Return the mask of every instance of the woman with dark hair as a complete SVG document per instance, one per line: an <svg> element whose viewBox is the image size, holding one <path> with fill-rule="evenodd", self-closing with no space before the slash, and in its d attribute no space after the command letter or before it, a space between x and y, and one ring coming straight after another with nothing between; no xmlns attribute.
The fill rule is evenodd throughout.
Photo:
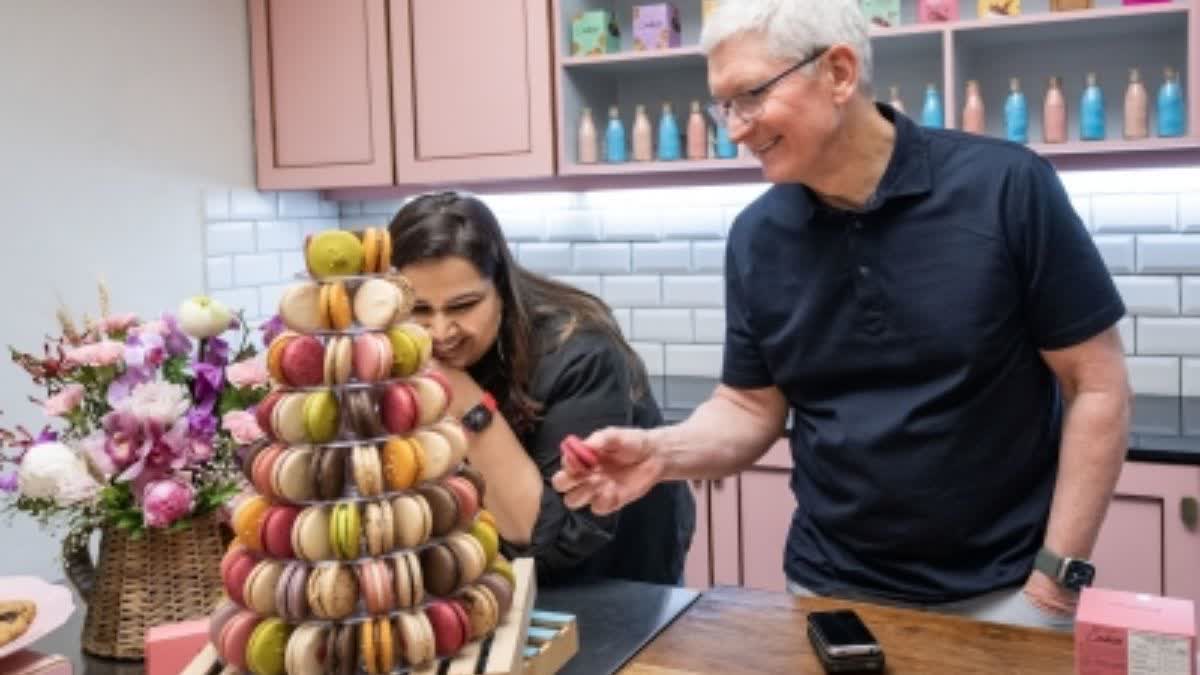
<svg viewBox="0 0 1200 675"><path fill-rule="evenodd" d="M454 393L450 413L466 420L473 433L467 461L486 478L485 506L494 514L507 555L533 555L541 584L589 576L610 577L677 585L694 529L695 504L685 482L663 484L615 514L603 516L568 509L548 481L560 467L560 442L570 434L582 437L609 425L652 427L662 424L661 413L649 390L644 365L622 337L607 307L592 295L525 270L514 261L495 216L482 201L468 194L447 192L417 197L405 205L392 220L393 264L409 281L417 293L413 316L430 330L437 366L450 380ZM490 400L499 414L488 415Z"/></svg>

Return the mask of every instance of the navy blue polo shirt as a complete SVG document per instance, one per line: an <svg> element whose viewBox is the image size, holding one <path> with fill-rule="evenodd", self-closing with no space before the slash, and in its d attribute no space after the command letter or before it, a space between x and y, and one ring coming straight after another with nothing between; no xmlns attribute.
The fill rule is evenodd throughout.
<svg viewBox="0 0 1200 675"><path fill-rule="evenodd" d="M953 131L924 129L884 105L879 109L896 127L895 149L877 190L861 212L832 209L799 184L776 184L735 218L726 253L727 330L722 382L735 388L779 387L791 407L792 488L797 500L783 561L787 577L819 593L862 592L909 602L947 602L1024 582L1043 538L1056 472L1064 406L1057 382L1038 352L1074 346L1112 326L1126 311L1107 270L1050 164L1023 146Z"/></svg>

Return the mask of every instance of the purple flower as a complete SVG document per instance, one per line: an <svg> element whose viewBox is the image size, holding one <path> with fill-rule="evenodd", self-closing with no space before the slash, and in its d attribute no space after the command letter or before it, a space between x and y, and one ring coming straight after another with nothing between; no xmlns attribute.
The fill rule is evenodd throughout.
<svg viewBox="0 0 1200 675"><path fill-rule="evenodd" d="M58 433L52 430L50 426L45 426L38 435L35 440L35 444L39 444L57 441L59 437Z"/></svg>
<svg viewBox="0 0 1200 675"><path fill-rule="evenodd" d="M212 437L215 433L218 425L216 417L212 413L212 406L206 407L195 406L188 412L187 417L190 437L194 440L210 441Z"/></svg>
<svg viewBox="0 0 1200 675"><path fill-rule="evenodd" d="M228 365L229 355L229 346L227 342L218 337L207 338L203 343L204 347L203 361L211 365L223 367Z"/></svg>
<svg viewBox="0 0 1200 675"><path fill-rule="evenodd" d="M193 369L195 376L195 381L193 387L193 397L196 402L195 407L212 409L223 387L224 379L223 366L204 362L193 362Z"/></svg>
<svg viewBox="0 0 1200 675"><path fill-rule="evenodd" d="M0 492L14 493L18 490L19 484L18 472L12 471L11 472L0 474Z"/></svg>
<svg viewBox="0 0 1200 675"><path fill-rule="evenodd" d="M164 339L164 343L168 353L173 357L189 354L192 349L191 340L180 328L177 319L171 314L163 312L162 321L166 328Z"/></svg>
<svg viewBox="0 0 1200 675"><path fill-rule="evenodd" d="M119 404L127 399L138 385L152 381L154 374L150 368L140 367L128 367L124 373L110 384L106 395L106 399L110 407L117 408Z"/></svg>
<svg viewBox="0 0 1200 675"><path fill-rule="evenodd" d="M276 314L270 319L261 325L259 328L263 333L263 341L264 345L268 345L286 328L280 315Z"/></svg>
<svg viewBox="0 0 1200 675"><path fill-rule="evenodd" d="M167 357L163 336L150 332L143 332L129 335L125 343L124 361L129 368L158 368Z"/></svg>

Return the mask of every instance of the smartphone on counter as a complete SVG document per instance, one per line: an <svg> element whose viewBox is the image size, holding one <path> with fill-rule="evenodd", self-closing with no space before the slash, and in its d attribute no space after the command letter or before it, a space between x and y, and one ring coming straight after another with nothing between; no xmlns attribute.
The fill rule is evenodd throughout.
<svg viewBox="0 0 1200 675"><path fill-rule="evenodd" d="M826 671L832 673L869 672L881 672L884 667L884 656L882 648L854 610L837 610L810 612L807 618L808 634L811 642Z"/></svg>

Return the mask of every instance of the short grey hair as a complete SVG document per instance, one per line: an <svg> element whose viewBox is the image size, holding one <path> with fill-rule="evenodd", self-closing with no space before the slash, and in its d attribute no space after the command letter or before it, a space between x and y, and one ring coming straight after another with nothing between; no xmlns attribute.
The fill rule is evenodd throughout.
<svg viewBox="0 0 1200 675"><path fill-rule="evenodd" d="M706 55L725 40L743 33L761 33L766 37L768 50L772 56L786 60L799 60L809 55L814 48L847 43L856 53L861 63L859 87L862 91L869 92L872 72L872 52L867 22L859 7L859 0L721 0L704 25L699 44Z"/></svg>

